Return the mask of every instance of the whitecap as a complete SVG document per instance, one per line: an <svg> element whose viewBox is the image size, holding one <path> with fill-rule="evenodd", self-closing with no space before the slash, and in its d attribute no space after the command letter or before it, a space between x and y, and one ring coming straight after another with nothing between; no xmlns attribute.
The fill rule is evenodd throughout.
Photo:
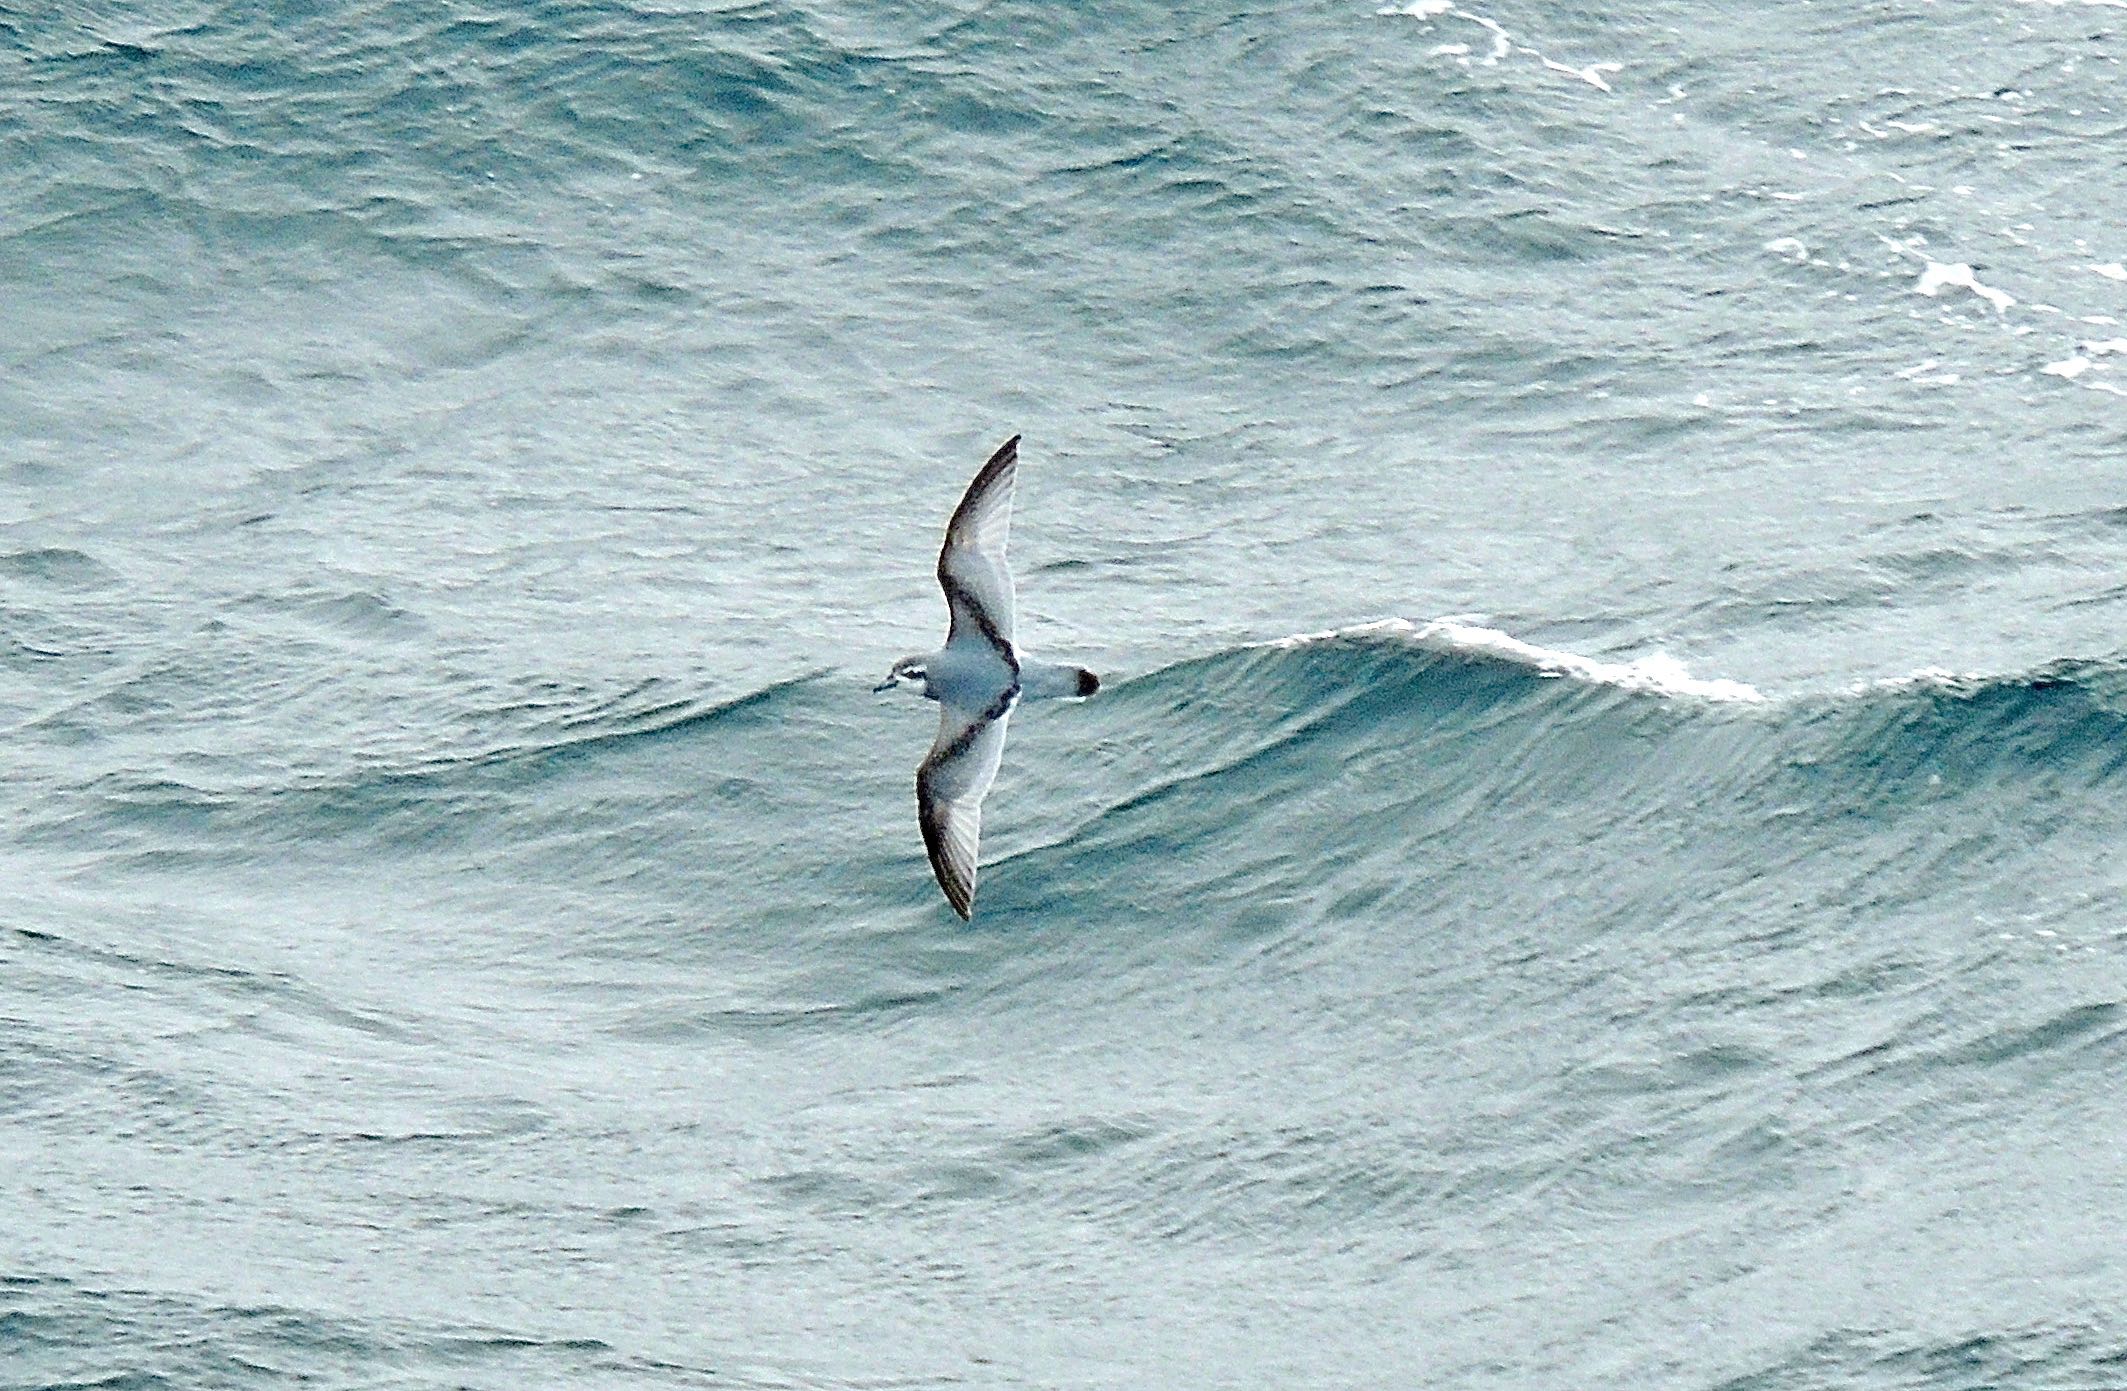
<svg viewBox="0 0 2127 1391"><path fill-rule="evenodd" d="M1899 693L1917 690L1952 691L1967 689L1985 679L1975 674L1962 674L1943 667L1925 667L1904 675L1861 680L1853 683L1847 688L1852 695L1864 695L1876 692Z"/></svg>
<svg viewBox="0 0 2127 1391"><path fill-rule="evenodd" d="M1892 374L1895 379L1919 384L1944 386L1957 384L1961 379L1960 374L1955 372L1935 372L1941 364L1940 359L1931 358L1913 366L1902 369Z"/></svg>
<svg viewBox="0 0 2127 1391"><path fill-rule="evenodd" d="M1991 303L1999 313L2016 304L2014 298L2002 291L1982 284L1976 279L1973 269L1969 264L1944 264L1930 260L1914 288L1918 293L1932 297L1938 295L1943 288L1965 288Z"/></svg>
<svg viewBox="0 0 2127 1391"><path fill-rule="evenodd" d="M1719 703L1762 703L1768 698L1753 686L1740 681L1695 677L1680 660L1658 652L1624 662L1608 661L1529 643L1498 630L1454 616L1418 624L1399 617L1322 632L1292 635L1268 645L1294 647L1340 638L1383 636L1397 637L1434 650L1489 656L1531 668L1540 675L1667 697L1686 697Z"/></svg>
<svg viewBox="0 0 2127 1391"><path fill-rule="evenodd" d="M1579 68L1560 62L1530 49L1547 69L1570 75L1607 93L1613 89L1601 74L1607 72L1621 72L1623 65L1616 62L1599 62Z"/></svg>

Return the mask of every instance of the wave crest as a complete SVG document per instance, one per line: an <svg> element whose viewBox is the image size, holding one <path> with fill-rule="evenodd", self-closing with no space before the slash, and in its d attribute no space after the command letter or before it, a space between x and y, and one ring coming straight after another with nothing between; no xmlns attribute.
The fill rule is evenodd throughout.
<svg viewBox="0 0 2127 1391"><path fill-rule="evenodd" d="M1769 698L1747 682L1694 677L1681 661L1659 652L1625 662L1606 661L1558 649L1546 648L1458 617L1445 617L1422 623L1396 618L1317 633L1295 635L1275 640L1270 646L1291 649L1328 641L1375 638L1407 641L1418 648L1452 654L1479 656L1524 666L1540 677L1560 678L1632 692L1726 703L1763 703Z"/></svg>

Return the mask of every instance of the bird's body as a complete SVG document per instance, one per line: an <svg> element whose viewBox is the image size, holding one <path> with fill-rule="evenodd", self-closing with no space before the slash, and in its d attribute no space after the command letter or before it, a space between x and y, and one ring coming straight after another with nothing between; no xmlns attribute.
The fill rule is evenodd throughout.
<svg viewBox="0 0 2127 1391"><path fill-rule="evenodd" d="M1023 682L1024 665L1016 660L1017 652L1005 652L985 641L948 642L944 648L924 658L926 676L923 695L927 698L957 705L985 705L1008 687Z"/></svg>
<svg viewBox="0 0 2127 1391"><path fill-rule="evenodd" d="M969 486L948 525L936 570L952 617L945 646L932 654L902 658L878 690L910 681L941 706L939 733L916 774L919 820L934 873L951 906L964 919L971 915L979 847L981 804L998 773L1009 716L1022 701L1092 695L1099 679L1081 667L1026 660L1014 644L1015 594L1005 555L1016 476L1018 435L999 448Z"/></svg>

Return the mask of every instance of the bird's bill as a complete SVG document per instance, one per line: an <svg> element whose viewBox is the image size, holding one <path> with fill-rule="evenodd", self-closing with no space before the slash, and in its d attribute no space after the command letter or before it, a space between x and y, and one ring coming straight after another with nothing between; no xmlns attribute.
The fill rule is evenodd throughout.
<svg viewBox="0 0 2127 1391"><path fill-rule="evenodd" d="M882 693L899 685L899 677L890 675L887 679L873 688L874 693Z"/></svg>

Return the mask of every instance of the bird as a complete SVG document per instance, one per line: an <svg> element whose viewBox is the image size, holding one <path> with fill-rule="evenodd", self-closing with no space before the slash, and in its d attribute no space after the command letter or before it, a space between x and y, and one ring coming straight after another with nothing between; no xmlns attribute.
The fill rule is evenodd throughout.
<svg viewBox="0 0 2127 1391"><path fill-rule="evenodd" d="M1021 437L1015 434L994 452L968 486L947 525L936 566L951 618L945 644L939 651L899 658L874 694L907 685L941 706L938 734L918 768L915 781L918 819L930 864L947 901L962 920L971 920L976 883L982 804L998 773L1010 715L1023 701L1090 697L1100 689L1099 677L1081 666L1031 660L1014 643L1014 586L1006 555Z"/></svg>

